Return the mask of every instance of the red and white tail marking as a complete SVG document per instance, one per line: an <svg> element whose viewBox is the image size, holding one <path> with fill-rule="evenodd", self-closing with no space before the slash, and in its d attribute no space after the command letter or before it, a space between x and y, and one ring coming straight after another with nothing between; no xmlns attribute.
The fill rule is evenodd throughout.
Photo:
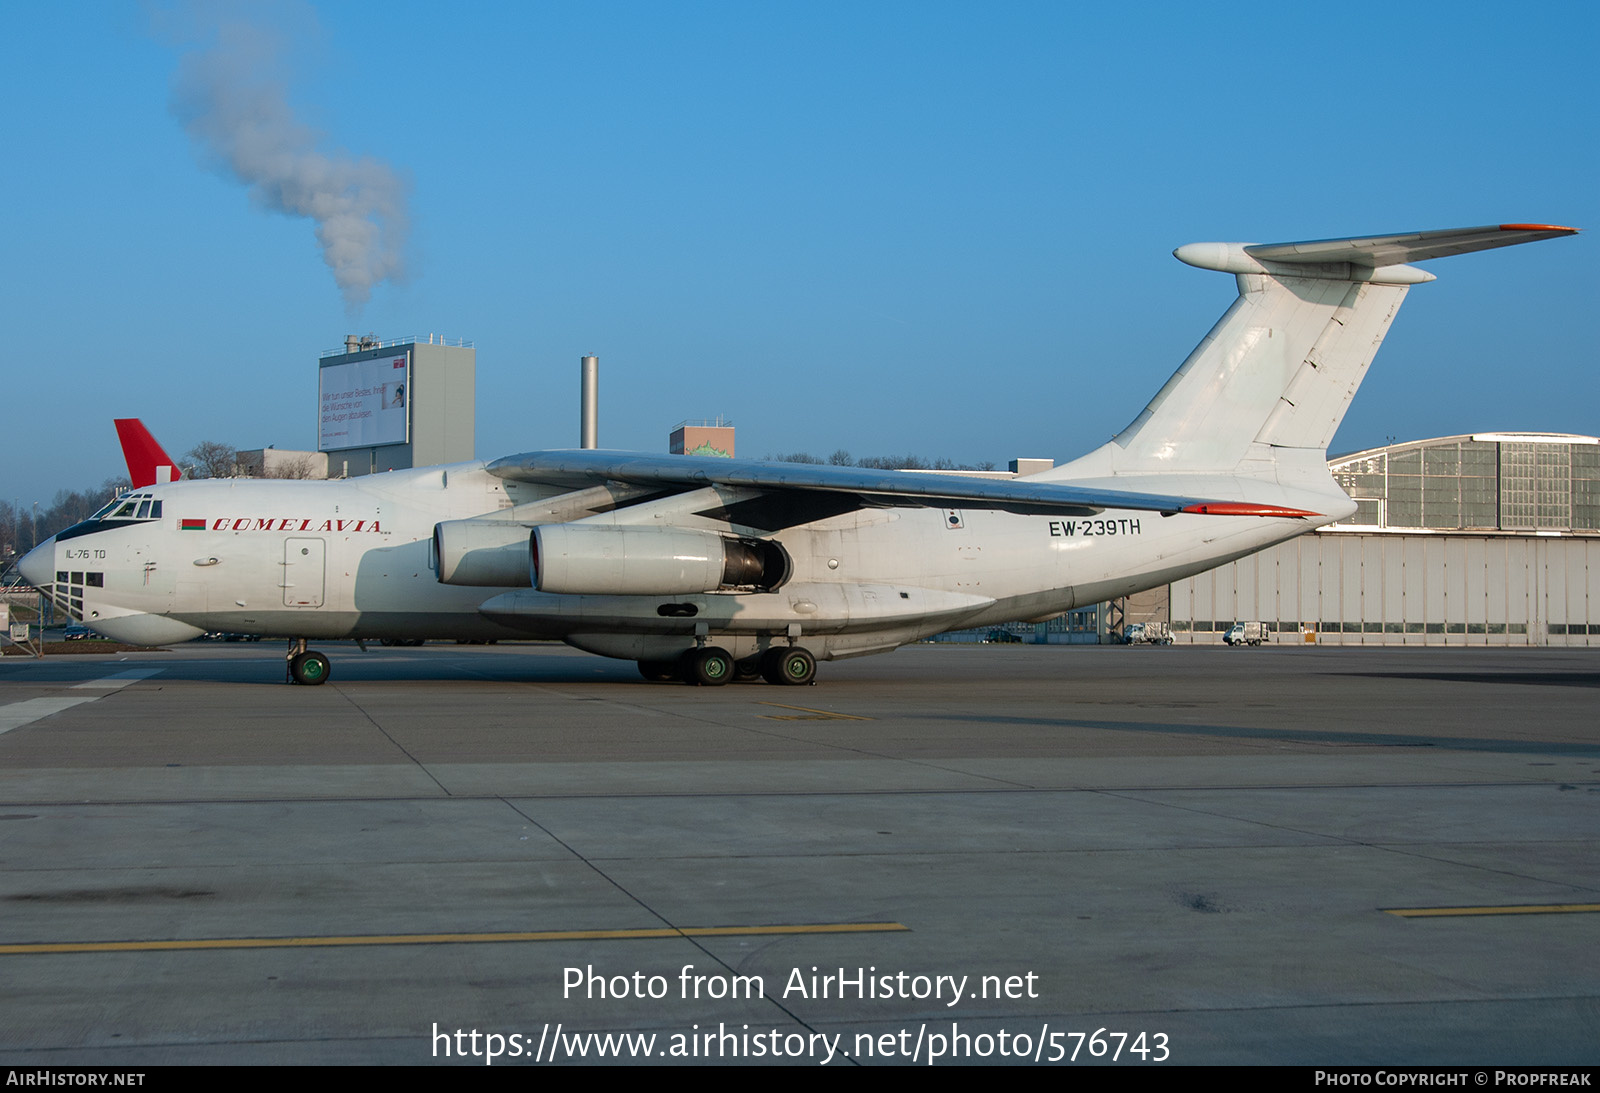
<svg viewBox="0 0 1600 1093"><path fill-rule="evenodd" d="M127 465L132 486L137 489L156 484L176 481L182 478L181 470L150 433L139 419L115 419L115 425Z"/></svg>

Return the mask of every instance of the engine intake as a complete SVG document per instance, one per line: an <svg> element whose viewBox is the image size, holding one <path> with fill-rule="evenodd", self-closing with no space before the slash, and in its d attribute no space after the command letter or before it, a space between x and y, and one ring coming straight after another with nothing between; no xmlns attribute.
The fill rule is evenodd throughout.
<svg viewBox="0 0 1600 1093"><path fill-rule="evenodd" d="M483 587L529 587L531 582L528 560L530 528L526 525L477 519L440 522L434 526L433 548L439 583Z"/></svg>

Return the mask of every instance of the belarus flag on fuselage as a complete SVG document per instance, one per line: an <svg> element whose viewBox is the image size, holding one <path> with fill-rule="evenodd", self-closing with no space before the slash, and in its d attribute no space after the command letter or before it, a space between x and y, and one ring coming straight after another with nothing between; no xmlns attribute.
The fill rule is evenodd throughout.
<svg viewBox="0 0 1600 1093"><path fill-rule="evenodd" d="M207 525L205 518L182 518L180 521L180 530L205 530Z"/></svg>

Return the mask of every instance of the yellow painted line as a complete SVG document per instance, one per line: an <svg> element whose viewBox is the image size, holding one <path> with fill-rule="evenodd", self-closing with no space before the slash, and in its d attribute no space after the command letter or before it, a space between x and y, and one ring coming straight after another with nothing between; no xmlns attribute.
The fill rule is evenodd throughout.
<svg viewBox="0 0 1600 1093"><path fill-rule="evenodd" d="M1406 918L1484 916L1499 915L1577 913L1589 913L1600 912L1600 904L1550 904L1546 905L1515 905L1499 906L1381 909L1386 913Z"/></svg>
<svg viewBox="0 0 1600 1093"><path fill-rule="evenodd" d="M651 939L698 937L891 932L906 931L910 928L898 923L827 923L819 924L517 932L323 936L272 938L242 938L18 944L0 945L0 956L105 952L130 952L438 944L452 944Z"/></svg>
<svg viewBox="0 0 1600 1093"><path fill-rule="evenodd" d="M873 718L839 713L829 711L769 702L764 702L760 704L785 709L796 710L814 716L818 719L864 720L873 720ZM797 719L795 718L786 718L781 715L761 715L773 719Z"/></svg>

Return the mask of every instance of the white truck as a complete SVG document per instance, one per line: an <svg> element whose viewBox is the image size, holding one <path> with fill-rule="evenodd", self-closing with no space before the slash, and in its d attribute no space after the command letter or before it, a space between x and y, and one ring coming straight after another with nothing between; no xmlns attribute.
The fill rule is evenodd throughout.
<svg viewBox="0 0 1600 1093"><path fill-rule="evenodd" d="M1266 640L1269 632L1265 623L1257 621L1235 623L1224 635L1224 642L1230 646L1241 645L1259 646Z"/></svg>
<svg viewBox="0 0 1600 1093"><path fill-rule="evenodd" d="M1164 622L1139 622L1127 624L1123 630L1123 643L1128 644L1144 644L1167 645L1173 644L1173 638L1168 624Z"/></svg>

